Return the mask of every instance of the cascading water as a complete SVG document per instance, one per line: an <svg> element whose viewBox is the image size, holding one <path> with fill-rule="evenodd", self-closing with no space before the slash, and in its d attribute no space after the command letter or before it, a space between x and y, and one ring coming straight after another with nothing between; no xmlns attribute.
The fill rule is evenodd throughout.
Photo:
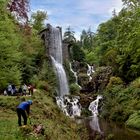
<svg viewBox="0 0 140 140"><path fill-rule="evenodd" d="M69 94L68 86L67 81L66 74L64 69L62 65L62 64L59 63L52 57L51 56L53 64L55 67L56 72L59 82L59 96L63 96L62 97Z"/></svg>
<svg viewBox="0 0 140 140"><path fill-rule="evenodd" d="M101 132L98 119L98 109L99 99L102 99L102 96L100 95L98 95L96 100L92 101L90 104L88 109L90 109L88 110L92 112L92 120L90 122L90 126L93 130L98 132L101 133Z"/></svg>
<svg viewBox="0 0 140 140"><path fill-rule="evenodd" d="M87 74L89 77L89 81L93 80L92 79L92 78L91 74L95 72L94 69L94 67L89 65L88 63L87 65L88 67Z"/></svg>
<svg viewBox="0 0 140 140"><path fill-rule="evenodd" d="M61 32L59 28L54 28L51 26L49 26L50 30L50 38L49 42L50 44L49 51L52 61L59 83L59 94L56 98L57 105L59 106L66 115L72 117L76 116L80 116L81 112L81 106L80 106L78 98L72 97L70 100L70 98L66 96L67 94L68 96L69 92L68 84L65 71L63 67L63 63L62 48L62 43Z"/></svg>
<svg viewBox="0 0 140 140"><path fill-rule="evenodd" d="M67 116L72 117L70 118L74 118L74 116L80 116L81 114L81 106L79 102L78 97L76 97L78 98L74 97L70 99L69 97L65 96L66 97L61 98L63 97L56 97L57 103L57 104L62 110L66 115Z"/></svg>
<svg viewBox="0 0 140 140"><path fill-rule="evenodd" d="M70 64L69 62L70 67L70 71L73 73L76 80L75 82L77 86L78 85L81 90L81 87L78 83L78 79L77 72L75 72L72 68L71 62Z"/></svg>
<svg viewBox="0 0 140 140"><path fill-rule="evenodd" d="M50 39L50 55L53 63L54 69L55 67L57 78L58 76L59 84L59 96L61 96L68 95L69 93L68 84L65 71L62 64L63 64L62 53L62 44L61 33L59 28L53 28L52 26L51 30Z"/></svg>

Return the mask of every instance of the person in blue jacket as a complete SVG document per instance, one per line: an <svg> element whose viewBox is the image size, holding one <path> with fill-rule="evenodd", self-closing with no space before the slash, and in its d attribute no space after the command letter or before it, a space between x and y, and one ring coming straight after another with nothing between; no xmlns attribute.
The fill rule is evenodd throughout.
<svg viewBox="0 0 140 140"><path fill-rule="evenodd" d="M30 105L32 105L32 100L28 100L28 101L21 102L17 107L17 111L18 121L18 125L21 126L22 126L21 121L21 116L22 116L24 121L24 125L27 125L27 118L29 117L30 109Z"/></svg>

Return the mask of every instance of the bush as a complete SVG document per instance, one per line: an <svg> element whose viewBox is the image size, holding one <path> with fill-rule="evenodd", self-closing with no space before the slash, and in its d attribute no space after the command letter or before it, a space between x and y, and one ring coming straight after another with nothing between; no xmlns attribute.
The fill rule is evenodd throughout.
<svg viewBox="0 0 140 140"><path fill-rule="evenodd" d="M39 81L38 77L39 76L35 75L31 78L30 82L36 87Z"/></svg>
<svg viewBox="0 0 140 140"><path fill-rule="evenodd" d="M45 81L39 81L37 87L37 88L42 89L48 91L50 90L50 88L49 84Z"/></svg>
<svg viewBox="0 0 140 140"><path fill-rule="evenodd" d="M109 84L108 82L107 88L110 88L116 85L120 85L124 83L123 82L120 77L116 77L112 76L111 78L110 76Z"/></svg>
<svg viewBox="0 0 140 140"><path fill-rule="evenodd" d="M140 111L135 112L137 113L132 114L126 122L126 126L136 129L140 130Z"/></svg>
<svg viewBox="0 0 140 140"><path fill-rule="evenodd" d="M140 77L138 78L131 83L130 85L136 88L140 88Z"/></svg>

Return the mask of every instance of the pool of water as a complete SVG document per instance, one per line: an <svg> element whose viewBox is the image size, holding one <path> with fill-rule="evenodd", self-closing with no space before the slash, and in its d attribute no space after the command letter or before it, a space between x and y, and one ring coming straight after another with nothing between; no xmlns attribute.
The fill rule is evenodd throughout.
<svg viewBox="0 0 140 140"><path fill-rule="evenodd" d="M96 137L96 140L98 135L98 140L105 140L107 138L111 140L140 140L140 131L136 131L126 128L124 127L126 126L122 126L113 122L108 122L102 119L97 120L99 119L97 117L96 119L93 117L88 117L88 118L77 120L79 123L84 123L88 130L89 134L89 140L94 140Z"/></svg>

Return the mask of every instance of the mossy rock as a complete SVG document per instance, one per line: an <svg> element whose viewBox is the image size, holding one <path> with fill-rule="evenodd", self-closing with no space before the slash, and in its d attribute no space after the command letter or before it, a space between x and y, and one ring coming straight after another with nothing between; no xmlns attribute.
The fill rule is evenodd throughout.
<svg viewBox="0 0 140 140"><path fill-rule="evenodd" d="M117 77L114 76L110 77L110 79L108 85L107 83L107 88L110 88L115 85L119 85L123 84L123 82L120 77Z"/></svg>
<svg viewBox="0 0 140 140"><path fill-rule="evenodd" d="M86 88L86 87L89 82L89 76L88 78L87 74L83 73L79 73L78 76L78 82L82 88Z"/></svg>
<svg viewBox="0 0 140 140"><path fill-rule="evenodd" d="M128 127L140 130L140 111L139 111L135 113L131 115L130 116L129 118L126 122L126 126L128 126Z"/></svg>

